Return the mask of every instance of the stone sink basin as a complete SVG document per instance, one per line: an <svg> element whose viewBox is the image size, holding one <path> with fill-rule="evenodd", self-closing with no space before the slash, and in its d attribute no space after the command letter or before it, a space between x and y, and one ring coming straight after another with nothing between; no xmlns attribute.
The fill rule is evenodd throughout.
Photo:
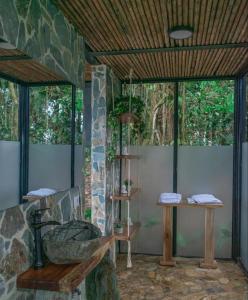
<svg viewBox="0 0 248 300"><path fill-rule="evenodd" d="M94 253L99 247L101 239L101 232L97 227L90 223L82 221L75 220L67 223L63 225L57 226L55 229L51 230L44 234L43 239L43 248L44 252L49 260L53 263L58 264L65 264L80 263L86 261L91 258Z"/></svg>

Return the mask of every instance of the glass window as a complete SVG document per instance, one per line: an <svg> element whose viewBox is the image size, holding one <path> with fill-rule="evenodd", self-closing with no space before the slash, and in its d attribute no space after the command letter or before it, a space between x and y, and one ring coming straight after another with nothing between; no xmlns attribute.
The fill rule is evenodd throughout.
<svg viewBox="0 0 248 300"><path fill-rule="evenodd" d="M79 89L77 89L76 92L75 111L75 143L76 145L80 145L82 144L83 132L83 110L84 106L83 99L83 91Z"/></svg>
<svg viewBox="0 0 248 300"><path fill-rule="evenodd" d="M71 130L72 86L42 86L40 87L34 87L30 88L30 136L29 159L29 190L35 190L41 188L49 188L57 190L63 190L69 188L71 184L70 172L71 164Z"/></svg>
<svg viewBox="0 0 248 300"><path fill-rule="evenodd" d="M123 85L124 96L125 95L129 96L130 94L135 97L139 97L143 100L144 104L144 110L142 124L142 130L140 139L138 144L149 145L173 145L174 111L174 83L148 83L140 84L127 84Z"/></svg>
<svg viewBox="0 0 248 300"><path fill-rule="evenodd" d="M34 144L71 144L71 104L72 90L71 86L44 86L42 87L34 87L30 89L30 142Z"/></svg>
<svg viewBox="0 0 248 300"><path fill-rule="evenodd" d="M180 83L179 88L179 144L184 145L200 145L204 146L219 145L228 145L233 144L234 96L234 81L189 81Z"/></svg>
<svg viewBox="0 0 248 300"><path fill-rule="evenodd" d="M19 94L18 85L12 82L6 80L0 79L0 167L0 210L17 205L19 202L19 166L20 148L18 127L19 125Z"/></svg>

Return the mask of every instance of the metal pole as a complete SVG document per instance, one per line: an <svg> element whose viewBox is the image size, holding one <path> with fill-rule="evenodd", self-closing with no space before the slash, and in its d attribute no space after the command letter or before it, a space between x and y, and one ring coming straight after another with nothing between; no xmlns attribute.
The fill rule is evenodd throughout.
<svg viewBox="0 0 248 300"><path fill-rule="evenodd" d="M237 260L240 256L240 243L241 221L241 200L242 178L242 141L244 126L244 97L245 93L244 90L245 86L245 82L244 77L240 77L235 80L235 94L234 117L234 136L233 159L233 199L232 222L232 255L233 259Z"/></svg>
<svg viewBox="0 0 248 300"><path fill-rule="evenodd" d="M19 190L20 202L21 204L23 202L22 197L28 193L28 183L29 163L29 87L26 85L20 85L19 88L19 130L20 152L20 169Z"/></svg>
<svg viewBox="0 0 248 300"><path fill-rule="evenodd" d="M178 93L179 87L178 82L175 83L174 94L174 139L173 158L173 192L176 193L177 191L177 177L178 157ZM175 255L177 250L177 243L176 245L177 237L177 208L174 207L173 210L173 255Z"/></svg>
<svg viewBox="0 0 248 300"><path fill-rule="evenodd" d="M75 171L74 173L75 167L75 114L76 96L76 89L75 85L72 85L72 93L71 112L71 187L74 187L75 185Z"/></svg>

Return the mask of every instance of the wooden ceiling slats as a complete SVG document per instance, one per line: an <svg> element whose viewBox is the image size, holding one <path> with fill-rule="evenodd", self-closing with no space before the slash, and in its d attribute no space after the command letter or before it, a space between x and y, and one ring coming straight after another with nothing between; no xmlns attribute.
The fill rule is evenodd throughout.
<svg viewBox="0 0 248 300"><path fill-rule="evenodd" d="M4 49L0 48L0 57L5 56L20 56L25 55L22 51L15 49Z"/></svg>
<svg viewBox="0 0 248 300"><path fill-rule="evenodd" d="M226 14L228 9L228 1L224 0L222 0L223 4L222 2L222 9L220 10L221 14L221 17L220 15L216 30L216 34L213 38L213 43L218 43L218 42L220 39L220 33L223 28L223 24L225 17Z"/></svg>
<svg viewBox="0 0 248 300"><path fill-rule="evenodd" d="M203 32L204 28L205 18L206 16L205 11L206 13L207 0L203 0L202 2L200 15L203 17L200 18L198 30L202 32ZM196 42L197 44L201 44L202 36L200 35L196 35Z"/></svg>
<svg viewBox="0 0 248 300"><path fill-rule="evenodd" d="M246 39L247 41L248 33L248 0L245 4L245 2L241 2L241 7L240 7L238 15L237 15L235 24L232 28L230 34L230 38L233 40L238 39L239 35L240 35L242 39L244 32L246 32ZM240 32L238 32L234 26L238 26L239 23L241 27L241 28L245 29ZM243 12L246 12L246 17L245 15Z"/></svg>
<svg viewBox="0 0 248 300"><path fill-rule="evenodd" d="M223 13L223 1L221 0L215 1L217 4L216 3L216 8L214 9L215 13L214 12L212 27L209 39L209 43L212 44L213 44L215 36L218 34L218 24L219 24L221 20L221 16Z"/></svg>
<svg viewBox="0 0 248 300"><path fill-rule="evenodd" d="M104 5L102 1L89 1L89 5L91 9L95 14L99 16L98 21L99 26L105 28L105 32L106 34L105 38L115 44L117 50L127 47L126 46L125 40L124 42L116 29L115 25L113 25L113 19L112 17L110 22L108 12L106 12Z"/></svg>
<svg viewBox="0 0 248 300"><path fill-rule="evenodd" d="M105 51L155 48L218 44L248 42L247 18L248 0L122 0L77 0L69 1L57 0L59 7L86 38L90 46L96 51ZM247 48L230 49L224 48L222 49L194 50L175 52L165 52L130 54L114 56L99 56L98 60L113 67L121 78L128 76L130 68L134 68L134 78L165 77L188 77L192 76L235 75L241 70L247 56ZM179 41L169 38L168 31L170 27L183 24L193 26L194 32L192 38Z"/></svg>
<svg viewBox="0 0 248 300"><path fill-rule="evenodd" d="M163 27L162 28L164 35L164 43L165 47L167 47L171 46L168 34L167 35L166 29L169 28L167 14L167 9L166 2L163 0L159 0L160 8L159 14L161 15Z"/></svg>
<svg viewBox="0 0 248 300"><path fill-rule="evenodd" d="M89 36L92 37L92 32L96 32L98 36L96 40L94 38L95 43L94 44L96 49L98 50L102 47L104 47L104 49L109 50L112 48L109 44L109 40L107 38L106 32L104 27L99 27L97 23L98 19L96 20L94 16L94 14L92 14L92 10L88 8L88 12L87 10L84 1L80 1L76 0L71 5L74 5L75 8L71 8L74 9L78 12L80 13L78 17L83 20L84 20L84 27L86 23L88 24L89 28ZM67 4L70 5L69 3Z"/></svg>
<svg viewBox="0 0 248 300"><path fill-rule="evenodd" d="M139 21L139 17L138 19L135 14L134 4L135 6L134 2L129 5L128 4L124 2L123 5L125 5L125 8L131 17L131 19L129 22L129 27L131 28L133 36L134 36L136 41L136 45L135 48L138 49L140 44L140 48L147 48L149 45L147 37L146 37L142 31L142 25ZM135 26L130 25L133 23ZM116 0L117 2L119 1L117 0Z"/></svg>
<svg viewBox="0 0 248 300"><path fill-rule="evenodd" d="M177 17L176 25L177 24L183 24L182 8L182 4L181 0L177 0L179 1L176 1L176 5L177 4L175 13ZM179 40L178 43L179 46L183 46L184 45L184 41L183 40Z"/></svg>
<svg viewBox="0 0 248 300"><path fill-rule="evenodd" d="M107 48L107 43L102 33L95 30L93 30L93 25L90 20L89 20L83 16L83 12L81 12L82 8L76 1L71 4L71 6L68 2L64 1L66 2L62 2L64 7L65 12L68 12L68 17L71 22L77 22L79 30L82 34L82 28L85 30L83 30L85 37L89 36L93 37L92 38L93 43L91 45L95 50L99 50L99 46L101 45Z"/></svg>
<svg viewBox="0 0 248 300"><path fill-rule="evenodd" d="M14 78L18 79L22 81L31 82L57 81L63 81L62 77L55 74L40 64L34 61L28 60L30 61L8 61L0 62L0 66L1 72L6 74Z"/></svg>
<svg viewBox="0 0 248 300"><path fill-rule="evenodd" d="M113 4L113 8L111 5L111 8L113 12L116 16L116 24L119 24L120 28L120 32L122 32L124 37L126 37L129 43L132 47L133 49L138 48L138 45L142 42L136 34L136 33L132 31L132 33L129 31L134 29L130 26L130 22L129 19L132 18L132 13L128 14L124 12L126 11L121 7L121 3L118 1L114 1ZM112 1L108 1L109 3Z"/></svg>
<svg viewBox="0 0 248 300"><path fill-rule="evenodd" d="M225 42L231 42L230 33L233 27L234 25L235 27L235 16L237 15L239 6L240 6L242 0L235 0L235 6L234 4L230 13L229 19L227 21L226 26L224 29L224 33L222 41Z"/></svg>
<svg viewBox="0 0 248 300"><path fill-rule="evenodd" d="M158 41L158 46L160 47L164 47L163 33L163 29L160 22L161 20L160 21L161 14L157 12L156 6L155 4L156 0L150 0L148 3L150 7L150 13L154 23L155 23L155 30ZM158 0L157 3L159 3Z"/></svg>
<svg viewBox="0 0 248 300"><path fill-rule="evenodd" d="M102 16L101 13L99 15L93 5L93 2L96 2L94 1L89 0L91 1L83 0L85 1L81 1L82 4L83 2L85 7L84 10L84 17L86 17L86 7L88 7L87 14L88 12L88 14L87 18L93 20L92 29L92 30L96 30L97 32L101 32L103 33L103 37L108 43L108 49L111 49L111 44L114 44L117 50L118 49L120 48L118 42L112 32L106 28L106 22Z"/></svg>
<svg viewBox="0 0 248 300"><path fill-rule="evenodd" d="M156 20L157 18L158 26L158 31L160 42L160 47L165 47L165 27L163 21L162 15L161 13L160 0L153 0L154 10L153 16Z"/></svg>

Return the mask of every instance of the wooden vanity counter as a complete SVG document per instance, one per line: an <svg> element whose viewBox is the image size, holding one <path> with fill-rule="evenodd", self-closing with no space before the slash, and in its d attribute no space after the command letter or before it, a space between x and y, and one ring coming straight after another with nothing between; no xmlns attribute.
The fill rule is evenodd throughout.
<svg viewBox="0 0 248 300"><path fill-rule="evenodd" d="M108 237L102 237L102 241L98 249L93 253L91 258L86 262L76 264L72 264L62 265L50 263L46 266L39 270L35 270L32 268L30 268L25 272L21 274L17 277L17 288L22 289L22 288L26 289L45 290L51 291L64 292L69 293L76 289L78 286L86 277L100 262L107 251L112 245L114 241L114 236Z"/></svg>

